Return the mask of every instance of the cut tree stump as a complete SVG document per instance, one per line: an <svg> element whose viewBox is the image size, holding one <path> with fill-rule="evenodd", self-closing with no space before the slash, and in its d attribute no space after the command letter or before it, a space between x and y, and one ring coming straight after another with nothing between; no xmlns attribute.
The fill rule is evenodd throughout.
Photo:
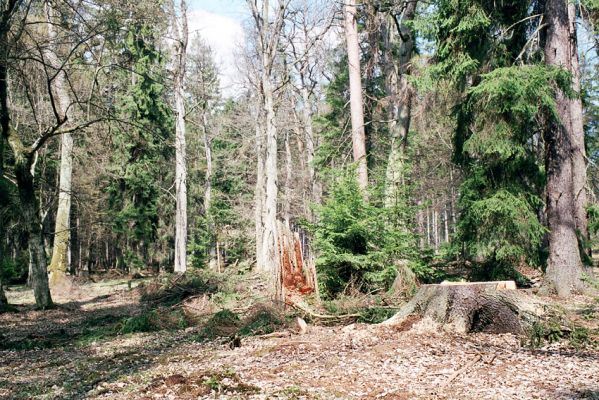
<svg viewBox="0 0 599 400"><path fill-rule="evenodd" d="M475 332L523 334L545 313L546 305L534 297L522 291L516 289L515 281L496 281L494 282L444 282L440 284L428 285L423 285L409 303L402 307L398 313L383 323L385 325L395 325L402 324L409 316L416 315L430 319L443 326L445 330L463 333Z"/></svg>

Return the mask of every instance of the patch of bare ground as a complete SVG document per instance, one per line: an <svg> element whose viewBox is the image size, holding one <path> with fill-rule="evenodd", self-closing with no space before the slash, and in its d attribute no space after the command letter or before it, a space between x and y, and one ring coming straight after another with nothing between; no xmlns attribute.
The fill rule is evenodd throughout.
<svg viewBox="0 0 599 400"><path fill-rule="evenodd" d="M45 348L0 351L0 399L340 399L599 399L599 351L589 348L576 350L556 343L533 350L522 345L521 339L512 335L469 334L461 335L447 333L424 321L413 318L396 327L355 324L343 327L326 327L310 326L306 334L242 338L240 347L232 348L224 340L202 343L194 341L201 328L118 335L97 341L77 342L73 339L87 319L138 312L137 296L127 291L109 293L99 296L87 289L85 299L76 301L76 306L64 306L48 312L24 311L0 315L0 334L13 341L32 335L63 334L66 339ZM596 323L596 314L589 320L591 303L586 298L573 298L573 312L583 311L581 317L587 323Z"/></svg>

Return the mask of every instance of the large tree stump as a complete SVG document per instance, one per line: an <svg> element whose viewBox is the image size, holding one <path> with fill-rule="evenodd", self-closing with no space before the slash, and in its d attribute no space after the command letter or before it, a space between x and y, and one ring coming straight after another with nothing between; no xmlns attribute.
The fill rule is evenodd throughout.
<svg viewBox="0 0 599 400"><path fill-rule="evenodd" d="M416 315L430 319L442 325L446 330L463 333L474 332L505 333L524 334L530 327L545 311L545 305L536 298L516 289L515 283L511 280L501 282L459 283L447 283L432 285L423 285L409 303L404 306L396 315L382 324L389 325L402 324L409 316Z"/></svg>

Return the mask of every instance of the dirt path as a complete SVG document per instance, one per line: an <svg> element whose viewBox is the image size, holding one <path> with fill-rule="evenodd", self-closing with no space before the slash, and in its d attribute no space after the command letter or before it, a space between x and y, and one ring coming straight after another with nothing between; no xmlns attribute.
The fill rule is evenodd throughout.
<svg viewBox="0 0 599 400"><path fill-rule="evenodd" d="M418 325L407 331L376 326L354 325L347 327L311 327L307 334L276 338L244 338L240 347L231 349L226 342L198 343L193 340L198 331L195 327L183 330L94 337L95 331L114 319L139 312L138 300L134 291L121 290L127 283L109 285L84 287L77 302L71 299L58 309L46 312L28 311L21 305L21 312L0 315L0 334L4 350L0 350L0 398L7 399L198 399L531 399L599 399L599 353L595 351L568 351L555 347L533 350L522 347L518 338L508 335L475 335L461 336L429 331ZM8 291L14 299L27 293Z"/></svg>

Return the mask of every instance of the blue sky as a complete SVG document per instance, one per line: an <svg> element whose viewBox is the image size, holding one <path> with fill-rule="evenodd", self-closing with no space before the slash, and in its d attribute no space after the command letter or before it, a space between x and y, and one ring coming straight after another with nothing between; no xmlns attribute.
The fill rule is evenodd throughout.
<svg viewBox="0 0 599 400"><path fill-rule="evenodd" d="M237 91L239 76L239 72L236 65L237 54L239 50L240 44L245 41L242 23L248 16L246 0L188 0L189 10L188 14L191 37L193 38L196 32L200 34L205 42L212 48L215 61L219 71L222 92L226 96L233 96Z"/></svg>
<svg viewBox="0 0 599 400"><path fill-rule="evenodd" d="M203 10L212 13L225 16L236 19L243 19L247 14L247 10L245 0L189 0L189 7L193 10Z"/></svg>

